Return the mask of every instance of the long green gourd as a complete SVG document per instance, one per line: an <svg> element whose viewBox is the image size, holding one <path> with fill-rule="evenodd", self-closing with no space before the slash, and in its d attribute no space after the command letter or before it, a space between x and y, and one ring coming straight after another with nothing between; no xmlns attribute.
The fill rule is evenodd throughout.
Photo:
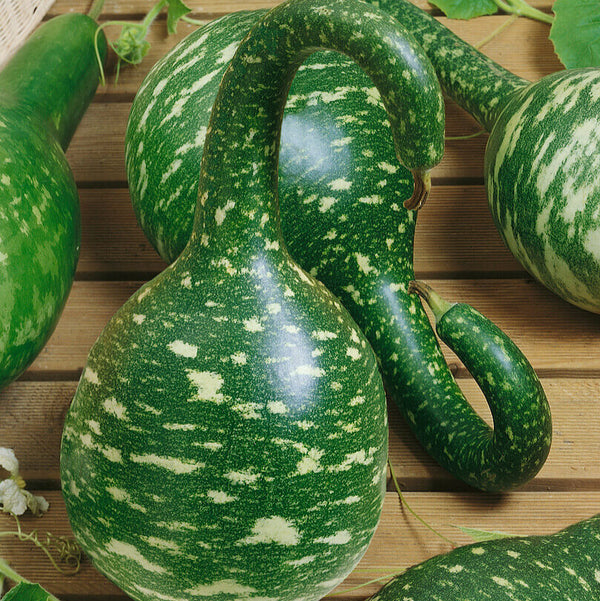
<svg viewBox="0 0 600 601"><path fill-rule="evenodd" d="M387 390L428 452L445 468L474 487L497 491L516 487L533 477L544 463L551 441L551 421L545 395L533 371L507 337L482 318L477 330L465 329L460 355L486 392L495 423L493 431L481 420L466 401L445 362L426 315L416 297L408 293L408 284L414 277L412 258L416 213L401 208L413 187L409 171L397 164L385 110L372 83L349 59L333 52L321 52L306 60L292 84L284 116L279 171L283 237L294 259L338 296L367 336L376 353ZM201 155L211 110L222 75L237 45L265 11L231 13L192 33L153 67L134 100L127 129L127 170L132 202L142 227L163 258L172 262L189 240L198 185ZM496 338L512 352L508 356L480 352L487 343L497 347Z"/></svg>
<svg viewBox="0 0 600 601"><path fill-rule="evenodd" d="M223 79L208 128L199 182L199 208L191 240L175 263L141 289L117 312L93 347L65 423L61 452L61 475L64 498L74 534L97 568L137 601L188 601L192 599L315 600L324 596L351 571L365 551L378 522L386 485L387 425L384 391L374 355L364 336L333 294L290 259L280 232L277 199L277 170L281 122L288 89L297 68L310 53L323 46L344 52L359 63L379 89L386 104L400 157L410 169L428 170L441 158L443 147L443 99L432 68L414 40L389 15L356 1L296 0L279 5L259 23L238 50ZM424 121L435 125L425 130L416 124Z"/></svg>
<svg viewBox="0 0 600 601"><path fill-rule="evenodd" d="M0 73L0 388L14 380L35 358L51 334L58 320L71 287L79 255L80 237L80 219L79 198L73 176L64 154L74 132L97 88L99 77L94 41L98 26L92 18L81 14L72 14L53 18L38 28ZM102 61L106 55L106 40L101 34L98 38L98 47Z"/></svg>
<svg viewBox="0 0 600 601"><path fill-rule="evenodd" d="M370 601L445 601L454 600L477 601L485 599L492 601L591 601L600 598L600 516L595 516L570 526L554 535L507 538L478 543L458 548L447 554L437 556L410 569L384 586Z"/></svg>
<svg viewBox="0 0 600 601"><path fill-rule="evenodd" d="M479 53L430 16L406 0L379 0L375 3L400 20L420 41L436 69L444 90L477 119L490 133L485 155L485 178L489 205L497 228L507 246L524 267L540 282L567 301L588 311L600 313L600 181L596 176L600 167L600 69L567 70L550 75L534 83L517 77Z"/></svg>

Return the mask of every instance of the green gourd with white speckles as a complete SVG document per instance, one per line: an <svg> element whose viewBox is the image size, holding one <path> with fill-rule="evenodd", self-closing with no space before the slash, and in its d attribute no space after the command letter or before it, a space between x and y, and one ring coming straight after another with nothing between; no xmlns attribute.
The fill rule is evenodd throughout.
<svg viewBox="0 0 600 601"><path fill-rule="evenodd" d="M445 468L473 486L487 490L505 490L522 484L536 474L547 456L551 438L551 425L546 398L532 369L522 370L520 352L505 358L481 352L498 329L465 332L463 358L474 372L482 373L484 387L491 372L495 381L489 400L495 423L492 431L469 406L449 371L420 302L407 291L413 273L413 241L417 214L402 207L413 186L409 171L397 164L387 116L376 89L360 69L341 54L320 51L303 64L291 87L284 115L279 173L283 236L294 259L338 296L367 336L376 353L387 390L428 452ZM130 191L136 214L149 239L167 261L175 260L189 239L198 183L199 166L210 113L221 77L237 45L265 11L233 13L192 33L153 67L134 100L127 129L127 169ZM506 386L518 372L522 378L516 388ZM415 120L417 115L407 99L406 108ZM421 118L420 127L432 126ZM508 348L514 346L500 333Z"/></svg>
<svg viewBox="0 0 600 601"><path fill-rule="evenodd" d="M600 313L600 180L596 177L600 166L600 69L578 69L558 72L533 83L515 76L479 53L435 20L406 0L379 0L377 4L401 21L420 41L435 67L445 91L474 116L490 133L485 156L485 177L489 205L496 225L505 243L517 259L538 281L570 303L589 311Z"/></svg>
<svg viewBox="0 0 600 601"><path fill-rule="evenodd" d="M591 601L600 598L600 516L595 516L570 526L555 534L543 536L515 537L491 540L462 547L413 567L384 586L370 601L447 601L451 600L472 601L488 600L493 601Z"/></svg>
<svg viewBox="0 0 600 601"><path fill-rule="evenodd" d="M322 47L344 51L361 65L382 93L398 143L400 158L418 172L439 160L443 143L443 121L428 129L414 128L400 98L409 98L420 118L439 116L443 103L436 77L419 47L389 15L354 0L332 4L326 0L293 0L280 5L259 22L237 52L225 74L208 126L199 184L199 207L191 240L174 264L138 291L113 317L92 349L65 423L61 451L62 488L73 533L98 569L136 600L315 600L321 598L352 570L364 553L378 523L386 486L387 424L383 386L371 346L335 296L291 260L281 237L277 201L277 170L281 122L288 89L296 69L311 52ZM419 87L409 85L406 70L420 73Z"/></svg>
<svg viewBox="0 0 600 601"><path fill-rule="evenodd" d="M99 80L99 72L93 39L99 26L89 17L78 13L51 19L37 30L0 73L0 388L11 382L35 359L55 327L71 287L79 254L80 236L79 199L74 179L64 154L74 132L94 94ZM99 54L102 58L107 54L104 35L98 37Z"/></svg>

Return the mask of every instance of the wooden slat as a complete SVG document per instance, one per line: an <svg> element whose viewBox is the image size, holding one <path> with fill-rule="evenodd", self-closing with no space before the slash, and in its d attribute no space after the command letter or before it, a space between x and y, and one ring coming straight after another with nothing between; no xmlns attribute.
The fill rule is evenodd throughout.
<svg viewBox="0 0 600 601"><path fill-rule="evenodd" d="M94 103L88 110L79 127L67 152L67 156L79 186L95 185L99 183L125 185L126 177L124 151L124 140L130 108L130 103ZM454 181L479 179L483 179L483 157L487 136L483 135L469 140L447 141L445 155L440 165L435 169L434 178ZM479 129L474 120L456 105L449 102L447 112L447 136L455 136L473 133Z"/></svg>
<svg viewBox="0 0 600 601"><path fill-rule="evenodd" d="M473 542L455 526L494 530L523 535L552 533L572 523L591 516L600 508L600 492L535 494L521 492L503 496L468 493L406 493L406 500L417 513L441 533L460 545ZM388 492L381 521L370 548L354 573L339 587L339 591L364 583L375 577L393 574L437 554L450 551L450 545L425 528L400 507L396 494ZM22 576L38 581L56 595L68 601L87 595L97 595L100 599L127 598L90 565L89 560L84 562L81 573L71 578L61 577L51 567L41 552L24 543L2 538L1 554ZM70 531L62 498L56 491L44 493L51 504L50 512L41 519L27 517L22 520L25 531L35 528L51 531L54 535L68 535ZM380 585L375 584L346 593L342 598L351 599L362 599L376 591ZM13 529L14 523L9 516L0 513L0 530Z"/></svg>
<svg viewBox="0 0 600 601"><path fill-rule="evenodd" d="M600 463L588 459L600 456L600 440L588 432L600 432L600 379L578 379L544 378L542 382L552 408L554 436L552 450L545 465L534 481L525 486L524 490L544 491L548 490L597 489L600 485ZM14 449L19 458L23 477L28 480L55 486L59 479L59 449L64 415L75 392L77 382L16 382L0 393L0 412L3 417L0 423L0 444ZM404 489L410 490L447 490L464 488L461 484L441 468L427 455L413 436L395 406L390 405L390 458ZM460 380L461 387L476 410L490 422L489 413L481 392L472 380ZM581 424L586 423L586 430L582 429Z"/></svg>
<svg viewBox="0 0 600 601"><path fill-rule="evenodd" d="M591 373L600 374L600 355L596 352L600 339L600 321L597 316L578 309L561 300L537 283L526 279L493 280L435 280L431 282L449 300L469 302L493 321L509 335L527 356L535 368L546 374L553 372L557 375ZM72 373L82 369L89 349L108 320L139 286L142 282L92 282L83 281L75 283L63 315L54 334L25 377L41 379L43 373L67 372ZM448 350L446 354L451 364L458 362Z"/></svg>
<svg viewBox="0 0 600 601"><path fill-rule="evenodd" d="M415 245L415 268L421 277L447 277L451 274L463 277L477 275L498 277L504 274L525 273L503 243L495 228L489 211L483 186L441 186L435 186L426 205L419 213ZM81 189L82 219L82 246L77 277L99 279L108 275L144 278L151 273L158 273L166 266L147 240L135 219L127 190L121 188Z"/></svg>
<svg viewBox="0 0 600 601"><path fill-rule="evenodd" d="M519 19L482 49L486 54L506 68L520 76L533 81L563 68L554 53L552 44L548 38L549 25L527 19ZM161 20L154 24L148 36L151 47L141 66L122 68L117 85L112 68L113 60L107 68L107 85L98 89L95 101L121 100L125 97L132 98L152 65L187 35L194 31L197 27L184 23L179 24L177 34L167 36L165 21ZM440 20L463 39L472 44L478 43L508 20L506 16L491 16L471 21L463 21L441 18ZM116 39L119 29L112 26L105 29L109 39ZM521 52L514 52L514 48L520 48ZM527 45L523 45L523 40L527 40Z"/></svg>
<svg viewBox="0 0 600 601"><path fill-rule="evenodd" d="M277 5L280 0L189 0L185 3L192 11L192 15L197 16L208 15L215 16L241 10L252 10L262 8L271 8ZM144 15L152 4L147 0L107 0L102 14L109 15ZM83 11L87 10L88 4L79 0L57 0L50 10L47 16L52 16L68 12ZM528 0L531 6L549 12L554 0ZM410 0L416 5L423 9L436 14L440 13L426 0Z"/></svg>

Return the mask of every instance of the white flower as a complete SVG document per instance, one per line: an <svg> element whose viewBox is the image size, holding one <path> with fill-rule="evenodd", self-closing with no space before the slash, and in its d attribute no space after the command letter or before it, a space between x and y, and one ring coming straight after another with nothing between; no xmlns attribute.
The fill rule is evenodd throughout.
<svg viewBox="0 0 600 601"><path fill-rule="evenodd" d="M34 495L25 489L25 482L19 473L19 463L12 449L4 448L0 447L0 466L11 474L10 478L0 481L0 507L3 511L11 513L15 515L22 515L29 508L35 516L39 516L46 512L49 506L47 501L43 497Z"/></svg>
<svg viewBox="0 0 600 601"><path fill-rule="evenodd" d="M0 503L4 511L12 513L16 515L21 515L26 511L27 507L26 497L23 493L23 489L20 488L14 480L9 479L0 482Z"/></svg>
<svg viewBox="0 0 600 601"><path fill-rule="evenodd" d="M0 466L10 473L14 476L18 475L19 471L19 463L12 449L0 447Z"/></svg>

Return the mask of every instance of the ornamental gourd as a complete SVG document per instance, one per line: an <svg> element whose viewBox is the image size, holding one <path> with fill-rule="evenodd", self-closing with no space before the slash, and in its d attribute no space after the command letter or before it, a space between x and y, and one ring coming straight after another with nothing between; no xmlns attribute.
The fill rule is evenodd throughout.
<svg viewBox="0 0 600 601"><path fill-rule="evenodd" d="M79 199L74 178L64 154L73 134L96 90L99 80L99 71L94 42L98 26L92 18L81 14L70 14L51 19L40 27L0 72L0 316L0 389L19 376L35 358L50 336L59 318L71 287L79 255L80 237L80 218ZM106 42L103 35L98 35L98 51L102 61L106 55Z"/></svg>
<svg viewBox="0 0 600 601"><path fill-rule="evenodd" d="M413 278L413 243L417 213L401 207L414 189L410 172L397 164L386 112L372 83L348 58L333 52L318 52L303 64L292 84L283 122L279 177L284 240L293 258L337 295L368 338L378 358L386 389L427 451L450 472L475 487L495 491L513 488L532 478L544 463L551 441L551 419L545 395L531 367L507 337L481 316L481 329L464 328L460 349L452 339L450 343L485 390L494 420L493 431L471 408L449 371L421 304L407 289ZM265 11L244 11L226 16L190 34L151 69L133 103L126 136L126 158L130 192L136 214L148 238L166 261L173 261L183 249L191 233L203 143L219 83L235 48ZM511 351L507 354L481 351L499 344ZM418 116L407 97L406 106L414 122ZM417 122L423 129L432 125L422 120Z"/></svg>
<svg viewBox="0 0 600 601"><path fill-rule="evenodd" d="M489 205L497 228L509 249L531 275L565 300L588 311L600 313L600 182L597 177L600 161L600 69L574 69L551 74L534 83L515 76L481 54L457 37L438 22L406 0L379 0L377 4L401 21L419 39L433 63L445 91L477 119L490 134L485 153L485 178Z"/></svg>
<svg viewBox="0 0 600 601"><path fill-rule="evenodd" d="M598 515L570 526L555 534L543 536L511 537L464 546L413 567L384 586L370 601L447 601L451 599L487 599L495 601L588 601L600 598L600 517Z"/></svg>
<svg viewBox="0 0 600 601"><path fill-rule="evenodd" d="M61 477L66 506L74 534L97 568L136 600L174 599L317 600L349 574L366 550L379 518L386 485L387 426L384 393L375 357L366 339L333 294L291 260L281 237L277 201L277 167L281 121L289 84L302 61L318 47L333 48L356 60L378 87L387 106L401 161L419 172L430 168L440 159L443 147L443 102L437 79L419 47L393 18L358 1L294 0L278 6L263 19L241 45L224 76L207 131L199 185L199 207L191 240L175 263L141 289L117 312L93 347L65 423L61 452Z"/></svg>

